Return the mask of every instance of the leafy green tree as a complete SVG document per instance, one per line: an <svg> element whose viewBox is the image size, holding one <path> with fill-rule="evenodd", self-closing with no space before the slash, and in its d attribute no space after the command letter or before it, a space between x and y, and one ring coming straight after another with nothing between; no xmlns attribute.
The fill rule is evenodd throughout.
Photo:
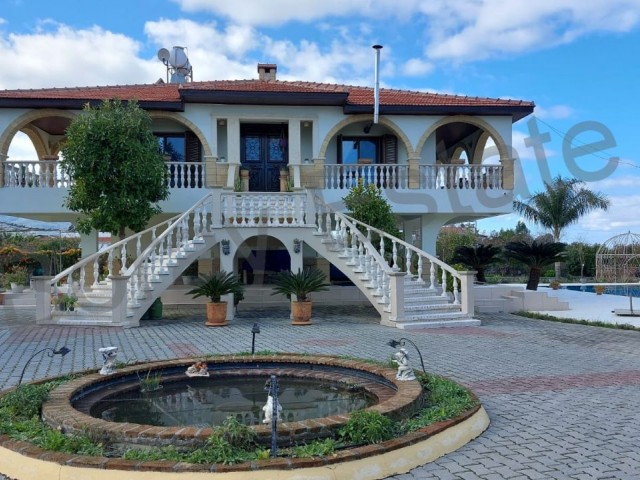
<svg viewBox="0 0 640 480"><path fill-rule="evenodd" d="M63 156L62 165L74 180L64 206L85 216L77 222L77 230L88 235L92 229L110 232L124 239L126 227L136 232L144 229L152 216L161 212L158 202L168 198L167 174L159 148L157 138L153 135L150 116L133 101L122 102L118 99L106 100L98 107L86 106L82 114L74 119L67 130L67 139L61 150Z"/></svg>
<svg viewBox="0 0 640 480"><path fill-rule="evenodd" d="M576 179L566 179L559 175L549 183L545 183L545 190L534 195L526 202L514 201L514 210L522 215L527 219L551 231L555 242L559 242L564 228L576 223L585 215L592 211L601 209L606 211L610 205L610 201L603 193L591 191L584 186L584 182ZM556 278L560 278L560 262L555 262Z"/></svg>
<svg viewBox="0 0 640 480"><path fill-rule="evenodd" d="M474 225L462 225L455 225L445 226L440 229L436 242L436 253L442 261L448 264L454 263L453 258L457 249L464 246L470 247L478 243L478 235Z"/></svg>
<svg viewBox="0 0 640 480"><path fill-rule="evenodd" d="M485 271L488 265L495 263L498 259L497 255L501 252L501 249L490 244L485 245L465 246L458 247L453 258L453 263L461 263L471 268L476 271L476 278L478 282L486 283Z"/></svg>
<svg viewBox="0 0 640 480"><path fill-rule="evenodd" d="M383 231L398 238L400 234L397 224L396 218L389 203L382 194L381 190L373 184L364 185L363 181L359 181L357 185L351 188L348 194L343 199L345 205L348 211L347 214L357 220Z"/></svg>
<svg viewBox="0 0 640 480"><path fill-rule="evenodd" d="M544 267L560 260L564 257L566 245L560 242L550 242L538 239L530 242L524 241L516 241L508 243L504 248L504 255L518 261L529 267L529 276L526 289L535 291L538 287L542 270Z"/></svg>
<svg viewBox="0 0 640 480"><path fill-rule="evenodd" d="M573 276L588 277L594 277L596 270L596 253L600 246L599 244L589 244L582 242L573 242L567 246L566 254L566 269L568 274Z"/></svg>

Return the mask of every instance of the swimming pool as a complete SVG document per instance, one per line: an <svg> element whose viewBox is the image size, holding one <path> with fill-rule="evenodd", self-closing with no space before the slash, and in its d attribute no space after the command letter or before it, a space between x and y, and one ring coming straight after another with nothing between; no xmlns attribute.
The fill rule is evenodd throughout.
<svg viewBox="0 0 640 480"><path fill-rule="evenodd" d="M605 289L605 294L612 294L612 295L640 297L640 284L615 284L611 285L604 285ZM576 291L595 293L595 285L590 284L588 285L572 285L566 286L566 289Z"/></svg>

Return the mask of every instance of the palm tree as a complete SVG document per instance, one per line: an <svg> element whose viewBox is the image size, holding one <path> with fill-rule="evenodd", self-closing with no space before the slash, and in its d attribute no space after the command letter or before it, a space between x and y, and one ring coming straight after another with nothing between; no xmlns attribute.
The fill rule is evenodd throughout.
<svg viewBox="0 0 640 480"><path fill-rule="evenodd" d="M594 192L585 187L584 182L574 178L566 179L559 175L552 179L551 183L545 183L545 191L535 194L526 202L514 201L514 210L525 218L551 231L555 242L559 242L564 228L578 222L583 216L595 210L601 209L606 211L611 204L605 194L598 192ZM555 269L556 280L560 277L560 262L556 262Z"/></svg>
<svg viewBox="0 0 640 480"><path fill-rule="evenodd" d="M559 242L550 242L542 240L534 240L530 242L522 241L516 241L508 243L504 248L506 256L522 263L530 268L528 281L526 287L527 290L537 290L540 279L542 268L553 263L558 261L564 257L565 253L566 244Z"/></svg>
<svg viewBox="0 0 640 480"><path fill-rule="evenodd" d="M497 261L497 255L500 253L501 249L490 244L486 245L476 245L472 247L468 246L461 246L456 249L453 259L453 263L461 263L475 270L476 272L476 278L478 282L486 283L485 270L488 265Z"/></svg>

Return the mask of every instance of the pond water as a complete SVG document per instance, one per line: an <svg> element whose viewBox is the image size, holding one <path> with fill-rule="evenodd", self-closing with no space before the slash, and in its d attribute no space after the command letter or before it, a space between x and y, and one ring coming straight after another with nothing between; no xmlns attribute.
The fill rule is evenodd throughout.
<svg viewBox="0 0 640 480"><path fill-rule="evenodd" d="M262 407L266 404L265 376L218 377L212 378L194 378L163 381L161 389L154 392L141 393L137 380L113 387L112 391L98 399L88 395L74 405L79 410L101 419L113 422L125 422L158 426L187 426L204 427L222 424L227 417L233 416L246 425L256 425L261 423L264 417ZM343 414L372 405L376 402L376 397L361 387L343 383L292 377L278 377L280 387L279 400L283 408L282 420L288 422Z"/></svg>

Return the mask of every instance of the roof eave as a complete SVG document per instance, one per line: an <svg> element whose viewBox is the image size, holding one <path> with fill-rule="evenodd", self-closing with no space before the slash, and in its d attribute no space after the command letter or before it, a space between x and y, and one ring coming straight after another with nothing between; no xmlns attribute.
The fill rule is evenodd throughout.
<svg viewBox="0 0 640 480"><path fill-rule="evenodd" d="M499 116L511 116L514 123L532 113L534 109L534 105L527 104L525 105L501 106L479 105L470 106L440 105L380 105L379 110L379 114L394 115L476 115ZM373 105L360 105L346 104L343 109L344 114L362 114L373 113Z"/></svg>
<svg viewBox="0 0 640 480"><path fill-rule="evenodd" d="M246 105L276 105L299 106L343 106L347 99L349 93L339 92L255 92L239 91L217 90L193 90L183 89L180 93L185 103L239 104Z"/></svg>
<svg viewBox="0 0 640 480"><path fill-rule="evenodd" d="M104 99L53 99L31 98L0 98L0 108L30 108L35 109L46 108L50 108L68 110L81 110L87 103L93 106L99 105ZM145 110L183 111L184 111L184 104L179 101L151 101L137 101L138 105Z"/></svg>

